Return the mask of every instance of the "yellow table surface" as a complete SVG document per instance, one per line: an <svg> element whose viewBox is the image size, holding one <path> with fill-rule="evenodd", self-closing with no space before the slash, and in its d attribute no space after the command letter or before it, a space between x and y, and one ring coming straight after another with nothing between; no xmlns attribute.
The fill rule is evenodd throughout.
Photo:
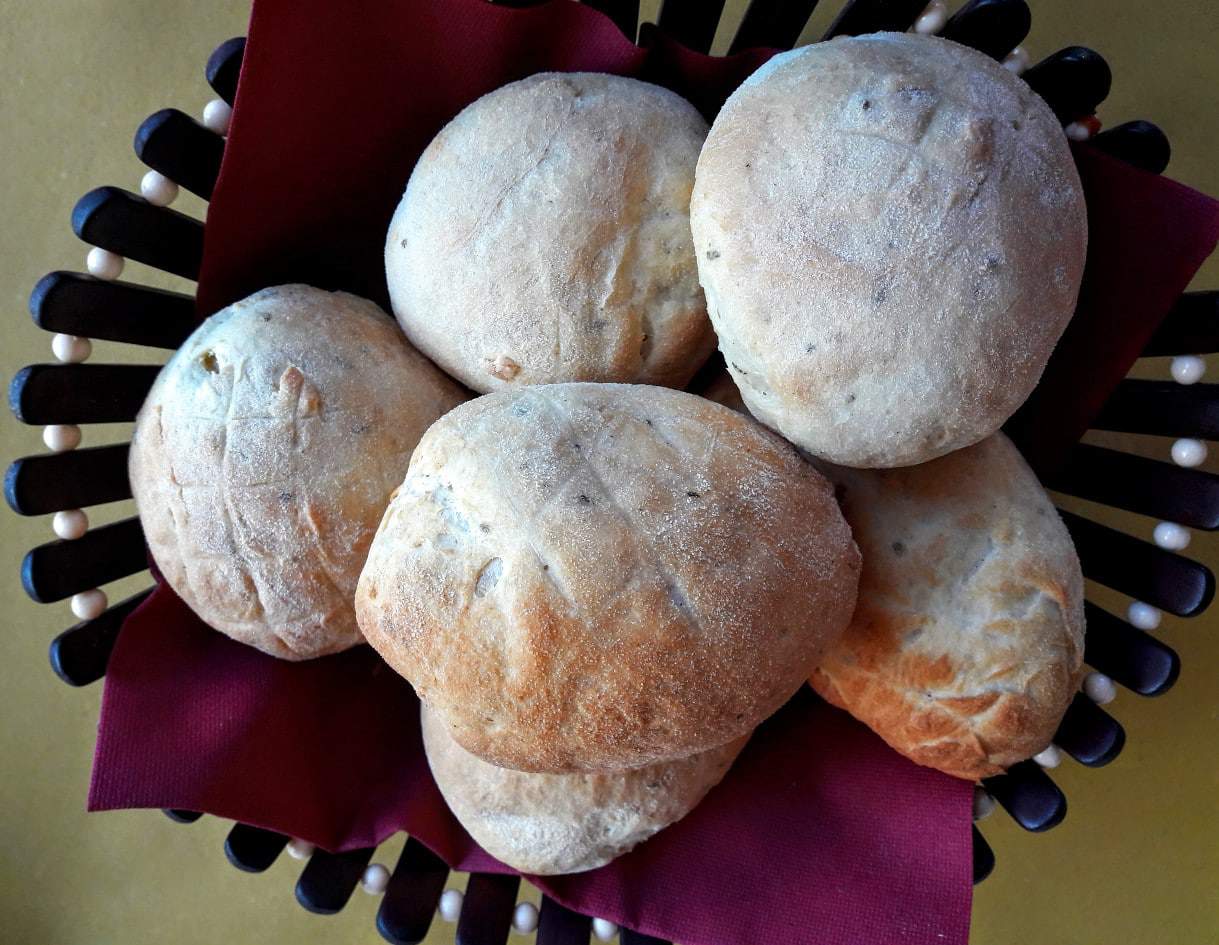
<svg viewBox="0 0 1219 945"><path fill-rule="evenodd" d="M0 941L18 943L136 943L375 942L375 900L359 891L343 914L325 918L306 914L292 899L299 864L284 855L266 874L248 877L227 865L220 850L227 825L212 817L186 828L145 810L86 816L84 806L101 685L74 691L57 680L47 666L46 647L53 635L73 622L66 604L34 605L19 588L18 567L25 550L50 538L49 517L22 518L0 510L0 583L3 654L0 667ZM1219 942L1219 609L1192 621L1166 617L1159 634L1183 656L1182 678L1169 694L1149 701L1123 691L1110 709L1127 727L1129 746L1111 767L1091 771L1068 761L1054 774L1071 801L1064 825L1043 836L1026 835L1000 812L982 825L999 858L995 874L976 890L972 940L978 945L1198 944ZM113 184L137 190L142 169L131 150L131 136L140 119L166 105L197 114L210 95L202 76L203 64L216 43L244 32L248 9L245 0L0 0L2 207L8 224L0 231L0 278L5 314L0 326L0 383L25 363L48 361L48 338L26 316L27 295L39 275L54 268L82 269L85 248L69 231L73 201L94 185ZM1035 28L1027 45L1035 59L1072 42L1099 48L1114 68L1115 87L1100 116L1111 124L1144 116L1162 125L1173 143L1172 177L1219 195L1219 15L1207 0L1154 4L1129 0L1032 1ZM20 426L4 411L2 460L43 450L38 429ZM148 352L98 342L94 361L148 360ZM1109 437L1127 448L1165 459L1169 440ZM1219 542L1197 534L1189 553L1219 568ZM85 445L118 442L127 431L119 426L86 428ZM1154 521L1111 513L1105 520L1147 538ZM171 287L184 283L129 263L124 277ZM1219 260L1209 262L1195 287L1219 288ZM94 524L131 514L130 503L120 503L94 514ZM839 7L837 0L823 0L809 36ZM452 942L452 927L437 920L429 942ZM1139 368L1146 376L1167 377L1167 361L1160 359ZM108 588L112 602L139 588L140 579ZM393 865L402 838L379 851L376 860ZM175 207L201 216L202 202L181 197ZM1101 599L1113 609L1127 602L1110 593ZM746 4L729 0L730 23Z"/></svg>

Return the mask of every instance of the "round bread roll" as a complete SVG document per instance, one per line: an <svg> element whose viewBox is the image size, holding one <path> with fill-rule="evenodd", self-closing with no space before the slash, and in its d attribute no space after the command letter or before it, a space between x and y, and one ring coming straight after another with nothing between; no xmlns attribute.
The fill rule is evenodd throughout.
<svg viewBox="0 0 1219 945"><path fill-rule="evenodd" d="M858 604L852 623L812 676L813 687L827 700L851 712L897 750L918 763L967 779L991 776L1047 747L1079 685L1084 641L1083 577L1069 534L1034 475L1007 437L998 433L969 448L918 467L888 471L828 469L864 557Z"/></svg>
<svg viewBox="0 0 1219 945"><path fill-rule="evenodd" d="M434 420L466 398L461 389L407 344L391 319L373 303L350 295L291 285L265 289L213 315L192 334L162 370L137 418L128 467L131 485L148 545L166 580L203 621L231 637L277 657L298 661L339 651L362 642L353 607L354 588L375 528L421 434Z"/></svg>
<svg viewBox="0 0 1219 945"><path fill-rule="evenodd" d="M633 767L672 760L724 744L750 731L794 693L851 617L860 562L828 482L787 445L753 421L692 395L658 387L564 383L483 396L448 414L425 434L379 529L357 590L357 616L367 639L445 720L462 747L496 764L528 771L555 772Z"/></svg>
<svg viewBox="0 0 1219 945"><path fill-rule="evenodd" d="M683 386L715 347L698 279L689 224L689 202L698 156L708 125L690 103L664 88L613 75L542 73L503 87L472 103L441 131L421 156L389 228L384 256L393 310L413 344L472 389L484 392L515 386L570 381L614 381Z"/></svg>
<svg viewBox="0 0 1219 945"><path fill-rule="evenodd" d="M517 870L539 876L580 872L604 865L685 816L722 779L747 741L748 735L687 758L632 769L564 774L527 773L496 766L466 751L451 736L443 719L423 706L422 731L426 755L434 777L450 809L472 837L488 853Z"/></svg>
<svg viewBox="0 0 1219 945"><path fill-rule="evenodd" d="M1084 198L1063 130L1046 104L1018 77L975 50L936 37L885 33L823 42L774 57L745 82L720 111L700 157L691 213L700 276L722 352L752 414L810 453L837 463L864 468L917 464L977 442L998 429L1032 391L1075 308L1087 242Z"/></svg>

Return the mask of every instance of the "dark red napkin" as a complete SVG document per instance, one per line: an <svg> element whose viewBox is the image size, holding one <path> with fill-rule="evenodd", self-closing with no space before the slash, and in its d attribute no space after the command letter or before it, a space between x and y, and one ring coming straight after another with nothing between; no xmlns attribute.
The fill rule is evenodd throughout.
<svg viewBox="0 0 1219 945"><path fill-rule="evenodd" d="M570 877L533 880L565 906L686 945L747 945L812 942L822 945L965 945L971 894L970 785L909 763L844 713L826 706L806 688L756 733L726 778L691 815L605 868ZM404 828L458 869L508 871L475 845L448 811L429 773L421 745L417 702L410 687L366 647L307 663L277 661L206 628L165 584L125 624L109 664L89 808L169 807L199 810L295 835L333 850L369 846Z"/></svg>
<svg viewBox="0 0 1219 945"><path fill-rule="evenodd" d="M418 156L443 125L471 101L505 84L540 71L596 71L636 76L672 87L698 105L710 120L731 91L773 54L773 50L749 51L726 60L702 56L662 39L648 52L631 44L608 18L571 0L558 0L524 9L495 6L481 0L357 0L343 4L316 0L256 0L225 159L209 212L204 263L197 297L205 315L266 285L296 280L327 288L342 288L387 304L383 259L385 232Z"/></svg>
<svg viewBox="0 0 1219 945"><path fill-rule="evenodd" d="M1087 200L1090 245L1079 302L1072 320L1054 352L1036 390L1005 428L1042 479L1048 479L1089 427L1115 386L1126 375L1171 307L1219 241L1219 202L1174 181L1132 167L1089 146L1076 146L1075 154Z"/></svg>
<svg viewBox="0 0 1219 945"><path fill-rule="evenodd" d="M199 300L203 315L268 284L296 281L353 291L386 303L381 254L385 228L419 153L440 127L469 101L507 82L546 69L604 71L635 75L671 86L712 116L723 98L771 53L760 51L718 61L661 40L646 52L631 45L603 16L566 0L527 9L493 7L480 0L410 0L335 3L330 0L256 0L226 159L209 212ZM821 945L963 945L967 938L970 896L970 786L907 762L852 720L805 692L760 729L727 778L690 816L605 869L538 883L567 906L688 945L815 942ZM461 869L504 869L475 846L445 808L422 758L414 693L367 648L304 664L283 663L230 641L202 625L168 587L162 585L126 623L109 662L89 808L172 807L200 810L281 831L333 850L369 846L405 828ZM1216 205L1168 181L1081 154L1095 231L1083 307L1045 381L1065 403L1029 407L1036 434L1069 444L1079 420L1126 368L1144 340L1215 241ZM1125 280L1116 295L1104 285L1113 276Z"/></svg>

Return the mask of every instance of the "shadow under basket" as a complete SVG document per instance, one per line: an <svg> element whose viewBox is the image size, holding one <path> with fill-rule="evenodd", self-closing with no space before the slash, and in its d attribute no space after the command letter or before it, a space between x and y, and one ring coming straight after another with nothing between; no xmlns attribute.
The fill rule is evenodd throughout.
<svg viewBox="0 0 1219 945"><path fill-rule="evenodd" d="M1087 602L1086 662L1094 672L1062 721L1045 765L1054 765L1061 751L1086 766L1103 766L1118 756L1126 739L1121 725L1100 707L1117 684L1145 697L1163 694L1180 672L1178 654L1147 633L1163 611L1187 618L1201 613L1213 598L1214 578L1205 566L1174 553L1188 542L1188 528L1219 528L1219 477L1195 469L1200 443L1219 432L1219 386L1191 383L1200 372L1195 354L1219 351L1219 292L1184 294L1142 354L1180 356L1179 383L1128 379L1119 385L1094 423L1097 429L1186 438L1176 465L1089 445L1079 445L1048 487L1066 495L1164 520L1151 544L1071 513L1063 513L1087 578L1135 599L1128 621ZM35 324L49 332L174 350L198 324L192 296L62 270L43 277L29 302ZM70 442L74 425L132 421L159 369L147 366L68 363L26 366L13 380L9 397L13 412L24 423L65 427ZM86 193L72 213L72 229L86 243L194 281L199 276L205 224L168 208L153 192L145 199L114 186ZM834 19L825 37L914 28L972 46L1018 70L1031 17L1025 0L972 0L949 17L917 0L852 0ZM5 493L9 505L22 516L66 512L129 498L126 444L54 452L19 459L6 470ZM138 519L132 518L35 547L23 559L22 586L36 602L55 603L147 569L146 549ZM176 109L165 109L149 117L135 133L135 152L148 167L204 199L210 198L225 150L224 119L201 124ZM381 900L376 926L390 943L420 942L427 935L449 872L448 865L414 838L408 839ZM1074 138L1094 129L1091 117L1109 90L1110 72L1100 54L1070 46L1021 71L1025 81L1044 98ZM65 681L78 687L100 680L124 620L150 592L146 590L65 630L50 645L51 668ZM1067 800L1041 764L1028 760L978 787L978 814L995 801L1028 832L1046 831L1064 820ZM659 30L697 52L710 50L724 0L665 0L657 23L638 24L638 0L589 0L632 39L647 45ZM471 874L456 930L459 943L503 943L511 930L519 882L516 876ZM313 852L295 887L298 901L313 913L333 913L343 909L375 852L370 848L341 853ZM757 46L791 48L805 29L815 1L752 0L731 42L731 51ZM1131 121L1091 137L1092 146L1154 174L1168 164L1169 145L1161 130L1147 121ZM257 873L270 867L290 840L280 834L237 822L226 837L225 855L239 869ZM593 921L543 897L536 934L549 944L588 942ZM233 104L246 40L237 37L218 47L207 62L206 79L224 103ZM994 869L994 854L976 826L972 829L975 883ZM661 941L624 928L619 931L624 945ZM172 820L191 824L199 813L169 809Z"/></svg>

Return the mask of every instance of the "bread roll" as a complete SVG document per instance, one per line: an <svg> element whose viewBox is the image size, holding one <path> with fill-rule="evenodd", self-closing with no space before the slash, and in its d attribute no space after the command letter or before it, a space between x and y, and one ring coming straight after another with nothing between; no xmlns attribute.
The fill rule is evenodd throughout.
<svg viewBox="0 0 1219 945"><path fill-rule="evenodd" d="M918 467L887 471L828 469L864 557L858 607L851 625L811 677L814 688L827 700L851 712L907 758L956 776L972 779L993 775L1047 747L1079 685L1084 640L1083 577L1069 534L1035 477L1008 438L998 433L969 448Z"/></svg>
<svg viewBox="0 0 1219 945"><path fill-rule="evenodd" d="M362 642L353 609L354 588L376 525L394 487L400 483L418 438L432 421L466 398L462 390L408 345L390 318L373 303L345 294L292 285L265 289L213 315L190 336L161 372L137 418L129 462L131 486L150 551L169 584L205 622L233 638L279 658L300 660L335 652Z"/></svg>
<svg viewBox="0 0 1219 945"><path fill-rule="evenodd" d="M477 391L564 381L618 381L683 386L715 346L698 280L689 225L689 202L695 164L708 127L695 108L671 91L632 79L608 75L544 73L502 87L471 104L440 132L419 160L389 229L385 250L387 277L394 311L412 343L451 374Z"/></svg>
<svg viewBox="0 0 1219 945"><path fill-rule="evenodd" d="M425 750L433 776L452 812L483 849L512 868L538 876L580 872L604 865L687 815L723 777L748 739L748 735L684 759L625 770L556 774L528 773L496 766L466 751L451 736L443 719L423 706L422 727Z"/></svg>
<svg viewBox="0 0 1219 945"><path fill-rule="evenodd" d="M1082 191L1063 131L1049 108L1021 79L975 50L936 37L885 33L821 42L774 57L739 88L720 111L699 160L691 216L700 274L721 350L752 414L807 451L835 463L863 467L893 467L920 463L974 443L997 430L1031 392L1075 307L1085 258L1086 220Z"/></svg>
<svg viewBox="0 0 1219 945"><path fill-rule="evenodd" d="M461 746L490 762L527 771L560 772L631 767L672 760L724 744L750 731L791 696L851 617L859 566L858 554L827 482L789 446L752 421L693 395L662 388L630 385L564 384L486 395L449 413L426 433L375 537L357 592L357 615L368 640L445 720Z"/></svg>

